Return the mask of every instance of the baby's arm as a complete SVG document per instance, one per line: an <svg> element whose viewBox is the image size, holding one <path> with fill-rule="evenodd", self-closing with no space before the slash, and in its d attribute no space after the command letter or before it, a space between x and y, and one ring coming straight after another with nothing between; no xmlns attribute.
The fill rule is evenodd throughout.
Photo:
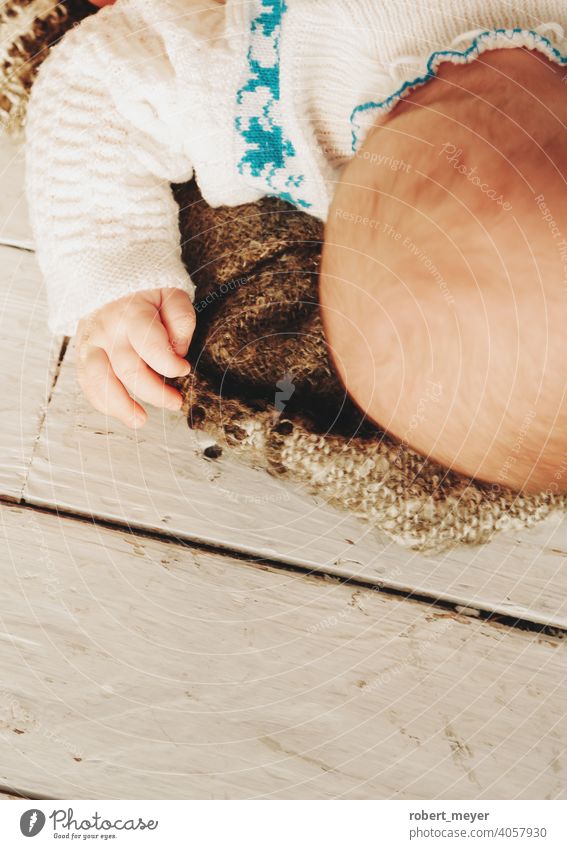
<svg viewBox="0 0 567 849"><path fill-rule="evenodd" d="M176 79L162 43L139 14L135 3L125 2L90 17L62 40L42 66L30 99L27 130L27 188L38 259L47 284L50 328L56 333L77 334L79 382L95 406L134 427L143 422L145 412L127 393L126 386L143 400L163 406L179 407L181 395L161 379L187 373L186 354L194 326L193 285L181 261L176 206L169 183L190 179L193 171L184 151Z"/></svg>

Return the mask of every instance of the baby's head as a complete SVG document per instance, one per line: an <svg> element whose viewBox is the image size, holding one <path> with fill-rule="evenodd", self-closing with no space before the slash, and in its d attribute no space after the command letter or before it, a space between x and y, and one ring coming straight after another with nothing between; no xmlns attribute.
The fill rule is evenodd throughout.
<svg viewBox="0 0 567 849"><path fill-rule="evenodd" d="M416 91L367 135L364 145L344 169L330 211L325 235L320 292L324 327L333 361L349 393L373 421L422 453L455 470L487 481L529 491L567 492L567 91L560 67L525 49L493 50L467 66L443 64L438 77Z"/></svg>

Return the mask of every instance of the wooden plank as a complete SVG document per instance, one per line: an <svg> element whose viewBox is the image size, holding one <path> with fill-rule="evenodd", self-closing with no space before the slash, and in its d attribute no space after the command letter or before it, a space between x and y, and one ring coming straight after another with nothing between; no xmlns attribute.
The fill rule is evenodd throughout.
<svg viewBox="0 0 567 849"><path fill-rule="evenodd" d="M24 191L24 157L22 141L0 133L0 184L2 188L0 195L0 244L22 247L29 249L33 247L33 242Z"/></svg>
<svg viewBox="0 0 567 849"><path fill-rule="evenodd" d="M33 254L26 251L0 246L1 291L0 296L0 354L2 365L0 380L0 431L2 435L2 451L0 457L0 495L20 498L38 434L52 386L62 339L51 337L46 325L46 298Z"/></svg>
<svg viewBox="0 0 567 849"><path fill-rule="evenodd" d="M565 641L455 615L430 606L281 569L262 567L229 557L15 506L0 509L3 538L0 584L1 626L0 635L0 784L28 795L75 798L566 798L567 768L564 761L566 684Z"/></svg>
<svg viewBox="0 0 567 849"><path fill-rule="evenodd" d="M463 547L433 557L406 550L382 538L369 526L333 509L294 486L252 468L238 464L225 453L219 460L208 460L203 453L205 442L188 429L182 415L153 410L147 425L137 433L107 421L85 402L75 382L72 349L67 351L30 472L25 499L172 535L184 539L201 541L311 569L317 569L402 590L561 627L567 627L567 524L562 516L554 516L535 529L501 535L485 546Z"/></svg>

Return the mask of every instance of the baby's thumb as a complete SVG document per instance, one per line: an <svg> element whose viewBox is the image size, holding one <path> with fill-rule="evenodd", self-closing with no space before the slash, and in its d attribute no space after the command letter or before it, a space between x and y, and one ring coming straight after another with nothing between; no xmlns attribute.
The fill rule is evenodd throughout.
<svg viewBox="0 0 567 849"><path fill-rule="evenodd" d="M174 352L183 357L187 354L189 346L195 327L196 321L195 312L190 297L184 290L177 288L162 289L161 296L160 317L169 337Z"/></svg>

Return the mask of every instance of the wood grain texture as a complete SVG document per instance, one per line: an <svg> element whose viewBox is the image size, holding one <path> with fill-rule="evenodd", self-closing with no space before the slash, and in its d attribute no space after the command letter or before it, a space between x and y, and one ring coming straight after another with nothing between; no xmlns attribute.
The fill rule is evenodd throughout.
<svg viewBox="0 0 567 849"><path fill-rule="evenodd" d="M202 451L207 442L188 429L182 416L153 409L148 425L137 433L110 422L88 406L75 383L72 348L67 351L30 472L25 494L34 503L59 505L69 510L170 534L175 538L196 540L341 576L354 577L397 589L567 628L567 524L562 516L554 516L535 529L498 535L491 543L478 547L461 547L443 554L427 557L402 548L378 536L371 527L327 506L324 502L283 481L235 462L227 453L217 460L207 460Z"/></svg>
<svg viewBox="0 0 567 849"><path fill-rule="evenodd" d="M0 133L0 244L29 248L33 248L33 243L24 191L24 156L21 140L16 140Z"/></svg>
<svg viewBox="0 0 567 849"><path fill-rule="evenodd" d="M3 507L0 512L2 530L0 664L0 784L25 794L69 798L566 798L567 768L564 757L567 703L565 641L449 614L429 606L281 569L253 566L241 560L17 507Z"/></svg>
<svg viewBox="0 0 567 849"><path fill-rule="evenodd" d="M2 365L0 380L0 431L2 435L2 451L0 455L0 495L20 498L50 393L62 339L51 337L46 325L46 302L45 295L33 254L26 251L0 246L0 354Z"/></svg>

